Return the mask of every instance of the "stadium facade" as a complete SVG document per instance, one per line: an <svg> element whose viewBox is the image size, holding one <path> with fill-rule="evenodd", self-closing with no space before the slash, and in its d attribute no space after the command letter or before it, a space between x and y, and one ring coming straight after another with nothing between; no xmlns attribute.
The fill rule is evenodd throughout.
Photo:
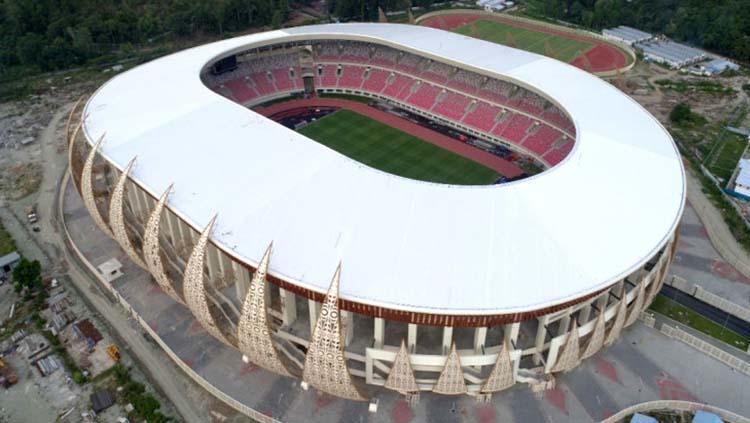
<svg viewBox="0 0 750 423"><path fill-rule="evenodd" d="M423 390L450 395L489 395L518 383L544 383L617 340L657 295L675 253L677 227L684 206L685 180L679 155L667 131L639 105L607 83L566 64L537 55L438 30L405 25L349 24L304 27L249 35L194 48L153 61L115 77L99 89L69 121L70 169L73 181L97 226L116 240L135 263L150 273L163 292L190 309L209 334L238 351L237 357L284 376L300 378L302 385L352 400L367 400L384 387L414 398ZM533 158L548 169L534 176L498 185L458 186L410 180L366 167L248 109L281 97L324 92L352 93L382 101Z"/></svg>

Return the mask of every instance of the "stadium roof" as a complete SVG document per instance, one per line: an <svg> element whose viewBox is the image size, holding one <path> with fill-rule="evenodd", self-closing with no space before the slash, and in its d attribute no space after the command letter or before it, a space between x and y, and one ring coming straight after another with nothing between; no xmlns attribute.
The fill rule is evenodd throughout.
<svg viewBox="0 0 750 423"><path fill-rule="evenodd" d="M102 154L121 169L137 155L133 178L156 198L174 182L169 207L196 228L202 228L216 212L219 218L212 239L229 254L255 265L271 240L275 243L270 273L310 290L325 292L338 262L342 260L341 298L396 309L445 314L495 314L528 311L572 300L607 286L638 268L664 245L675 230L683 208L685 183L680 157L667 131L642 107L609 84L567 64L530 53L439 30L409 25L377 24L340 24L302 27L250 35L193 48L145 64L113 78L95 93L86 106L85 132L90 143L106 132ZM564 161L552 169L525 180L494 186L454 186L406 179L370 168L265 118L209 90L200 80L201 69L215 59L260 43L332 37L375 41L473 67L545 93L571 115L577 128L577 145Z"/></svg>

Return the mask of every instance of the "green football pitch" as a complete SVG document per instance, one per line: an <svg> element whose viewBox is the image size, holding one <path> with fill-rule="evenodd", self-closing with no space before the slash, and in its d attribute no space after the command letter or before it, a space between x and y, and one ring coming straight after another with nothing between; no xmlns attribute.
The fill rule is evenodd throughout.
<svg viewBox="0 0 750 423"><path fill-rule="evenodd" d="M461 185L482 185L491 184L500 177L498 173L480 164L405 133L366 116L347 110L340 110L299 129L300 133L334 150L368 166L403 177L425 181Z"/></svg>
<svg viewBox="0 0 750 423"><path fill-rule="evenodd" d="M570 62L576 57L593 47L592 43L567 38L547 33L534 31L517 27L500 22L481 19L457 28L456 32L496 43L505 45L552 57L563 62Z"/></svg>

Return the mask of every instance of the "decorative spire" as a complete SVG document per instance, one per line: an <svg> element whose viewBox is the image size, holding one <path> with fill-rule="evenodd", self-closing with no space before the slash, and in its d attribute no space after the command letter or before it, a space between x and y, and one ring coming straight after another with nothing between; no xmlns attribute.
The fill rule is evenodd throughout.
<svg viewBox="0 0 750 423"><path fill-rule="evenodd" d="M400 348L393 363L384 386L389 389L396 391L404 395L420 391L416 381L413 369L410 362L410 357L404 340L402 339Z"/></svg>
<svg viewBox="0 0 750 423"><path fill-rule="evenodd" d="M148 270L146 265L134 248L126 230L124 215L124 201L125 185L128 180L129 174L136 160L134 157L122 172L115 186L110 200L109 213L109 221L115 239L127 254L131 260L143 269Z"/></svg>
<svg viewBox="0 0 750 423"><path fill-rule="evenodd" d="M460 358L457 352L455 342L454 342L448 355L443 369L433 389L433 392L448 395L457 395L467 393L467 388L464 379Z"/></svg>
<svg viewBox="0 0 750 423"><path fill-rule="evenodd" d="M184 300L180 296L175 290L173 282L165 272L160 253L160 246L159 237L162 213L172 188L171 184L164 192L158 200L147 221L144 232L143 251L144 260L148 270L152 275L163 292L179 303L184 304Z"/></svg>
<svg viewBox="0 0 750 423"><path fill-rule="evenodd" d="M606 338L605 344L610 345L616 341L620 334L624 325L626 317L627 311L626 296L624 291L620 300L614 322Z"/></svg>
<svg viewBox="0 0 750 423"><path fill-rule="evenodd" d="M93 166L96 154L104 139L104 135L102 135L89 152L82 171L81 178L81 193L84 204L95 223L104 233L111 237L114 237L109 227L102 218L97 205L93 185Z"/></svg>
<svg viewBox="0 0 750 423"><path fill-rule="evenodd" d="M347 399L366 402L367 398L362 395L354 384L347 368L344 350L344 341L342 336L338 298L341 264L336 270L326 296L322 304L312 335L305 361L303 373L303 380L318 389L329 394Z"/></svg>
<svg viewBox="0 0 750 423"><path fill-rule="evenodd" d="M247 356L250 361L267 370L285 376L291 376L291 372L281 360L272 340L270 323L267 315L266 294L265 295L267 283L266 277L272 248L271 242L262 258L254 274L244 301L238 327L238 341L240 351Z"/></svg>
<svg viewBox="0 0 750 423"><path fill-rule="evenodd" d="M229 339L225 336L219 328L211 312L206 293L204 277L204 269L205 255L207 250L209 237L216 220L216 215L209 222L201 234L195 245L186 265L184 273L184 281L183 285L186 303L188 307L207 332L211 335L229 346L233 346Z"/></svg>
<svg viewBox="0 0 750 423"><path fill-rule="evenodd" d="M632 325L637 319L643 310L645 299L645 284L642 280L638 286L638 290L637 295L631 307L631 310L625 323L625 327Z"/></svg>
<svg viewBox="0 0 750 423"><path fill-rule="evenodd" d="M602 347L604 343L605 331L605 320L604 309L599 314L593 329L592 334L587 345L584 350L582 354L581 359L586 359L592 356L598 352Z"/></svg>
<svg viewBox="0 0 750 423"><path fill-rule="evenodd" d="M553 373L570 371L579 363L580 359L579 332L577 323L574 319L571 323L571 328L568 333L566 342L558 356L555 366L551 370Z"/></svg>
<svg viewBox="0 0 750 423"><path fill-rule="evenodd" d="M490 393L500 391L510 387L515 383L514 371L509 349L506 342L503 341L494 366L486 381L481 387L480 392L485 393Z"/></svg>

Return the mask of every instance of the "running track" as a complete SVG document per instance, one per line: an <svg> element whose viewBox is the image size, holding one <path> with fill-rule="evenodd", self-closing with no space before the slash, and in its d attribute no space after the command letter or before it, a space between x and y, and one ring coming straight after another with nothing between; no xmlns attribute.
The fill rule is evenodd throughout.
<svg viewBox="0 0 750 423"><path fill-rule="evenodd" d="M573 59L570 63L575 66L590 72L605 72L620 69L626 66L629 60L625 53L616 47L593 37L588 37L529 23L521 22L499 16L492 16L483 14L461 13L447 15L440 15L428 18L421 22L420 25L452 31L476 20L493 20L511 26L532 31L550 34L565 38L586 42L594 45L589 50Z"/></svg>
<svg viewBox="0 0 750 423"><path fill-rule="evenodd" d="M274 104L268 107L258 107L253 110L266 117L294 109L318 107L336 107L346 109L369 117L387 125L398 129L413 136L483 165L494 170L505 177L512 178L519 176L524 172L516 164L432 130L410 121L372 107L362 103L348 100L331 98L311 98L313 99L295 100Z"/></svg>

